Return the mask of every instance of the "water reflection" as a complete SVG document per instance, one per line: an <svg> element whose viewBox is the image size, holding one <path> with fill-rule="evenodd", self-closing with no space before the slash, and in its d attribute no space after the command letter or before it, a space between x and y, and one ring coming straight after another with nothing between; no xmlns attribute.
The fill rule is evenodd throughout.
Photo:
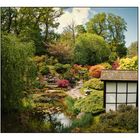
<svg viewBox="0 0 140 140"><path fill-rule="evenodd" d="M70 120L70 118L63 113L54 113L56 114L52 114L51 116L47 114L45 116L45 120L43 121L47 122L51 120L51 123L55 124L55 130L58 132L62 132L60 131L64 128L67 128L71 126L72 122L72 120Z"/></svg>
<svg viewBox="0 0 140 140"><path fill-rule="evenodd" d="M60 122L63 126L65 128L70 126L72 122L64 113L58 113L60 114L56 114L53 116L56 120L56 121Z"/></svg>

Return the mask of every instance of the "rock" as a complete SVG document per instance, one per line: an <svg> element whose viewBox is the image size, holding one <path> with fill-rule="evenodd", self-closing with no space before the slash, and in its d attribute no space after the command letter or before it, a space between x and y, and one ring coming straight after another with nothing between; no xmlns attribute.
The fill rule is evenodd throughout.
<svg viewBox="0 0 140 140"><path fill-rule="evenodd" d="M79 119L85 115L85 112L81 112L75 117L78 119Z"/></svg>

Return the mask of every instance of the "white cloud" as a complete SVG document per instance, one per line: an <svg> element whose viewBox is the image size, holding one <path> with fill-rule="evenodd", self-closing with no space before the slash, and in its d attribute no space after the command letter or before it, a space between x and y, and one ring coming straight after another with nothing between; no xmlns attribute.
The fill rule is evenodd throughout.
<svg viewBox="0 0 140 140"><path fill-rule="evenodd" d="M57 22L61 23L60 24L57 30L57 32L61 33L63 30L63 28L71 24L73 20L76 26L77 25L84 24L88 21L88 17L90 12L90 8L72 8L72 12L66 11L65 11L63 15L57 19Z"/></svg>

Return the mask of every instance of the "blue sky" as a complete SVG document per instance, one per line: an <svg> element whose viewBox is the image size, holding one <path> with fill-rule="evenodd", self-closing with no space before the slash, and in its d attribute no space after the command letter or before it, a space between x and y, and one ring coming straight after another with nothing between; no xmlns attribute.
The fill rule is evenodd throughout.
<svg viewBox="0 0 140 140"><path fill-rule="evenodd" d="M58 32L62 32L64 27L68 25L73 21L78 25L79 24L84 24L91 18L96 14L102 12L108 13L112 13L116 15L121 16L126 21L127 25L127 32L126 30L125 35L126 47L128 47L131 43L132 42L137 41L138 31L138 9L135 7L131 8L129 7L123 8L125 7L119 8L114 7L110 8L111 7L105 8L97 8L91 7L93 8L88 7L86 8L67 8L64 13L58 20L60 23L60 25L58 29Z"/></svg>

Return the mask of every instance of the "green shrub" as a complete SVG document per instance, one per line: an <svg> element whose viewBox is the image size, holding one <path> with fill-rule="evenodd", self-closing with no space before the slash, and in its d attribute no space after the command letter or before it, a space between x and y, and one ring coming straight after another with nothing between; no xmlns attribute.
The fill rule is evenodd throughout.
<svg viewBox="0 0 140 140"><path fill-rule="evenodd" d="M124 70L138 70L138 57L136 56L132 58L125 58L120 60L120 65L119 69Z"/></svg>
<svg viewBox="0 0 140 140"><path fill-rule="evenodd" d="M82 127L84 127L91 124L93 117L91 113L85 113L84 116L83 116L79 119L75 119L72 123L72 124L71 128Z"/></svg>
<svg viewBox="0 0 140 140"><path fill-rule="evenodd" d="M104 67L106 69L111 69L113 67L108 63L101 63L100 65Z"/></svg>
<svg viewBox="0 0 140 140"><path fill-rule="evenodd" d="M47 75L49 72L49 67L48 67L45 65L44 65L41 67L40 68L39 72L43 75Z"/></svg>
<svg viewBox="0 0 140 140"><path fill-rule="evenodd" d="M98 123L101 123L103 128L105 132L107 128L112 128L111 132L121 132L121 130L125 130L125 132L137 132L138 130L138 112L137 108L136 108L132 106L130 106L122 105L121 107L120 105L118 111L111 111L108 113L104 114L100 116L100 122Z"/></svg>
<svg viewBox="0 0 140 140"><path fill-rule="evenodd" d="M111 52L110 56L109 57L109 63L113 63L117 58L117 53L115 52Z"/></svg>
<svg viewBox="0 0 140 140"><path fill-rule="evenodd" d="M55 69L57 73L62 74L68 71L70 68L71 67L70 64L64 64L59 63L55 64Z"/></svg>
<svg viewBox="0 0 140 140"><path fill-rule="evenodd" d="M52 56L48 58L46 63L49 65L54 65L58 63L58 60Z"/></svg>
<svg viewBox="0 0 140 140"><path fill-rule="evenodd" d="M76 79L70 71L67 71L67 72L63 74L63 78L68 80L70 83L71 84L75 85L76 83Z"/></svg>
<svg viewBox="0 0 140 140"><path fill-rule="evenodd" d="M1 67L2 73L1 77L2 85L2 98L1 96L2 102L2 111L7 112L11 112L13 108L13 110L20 110L22 107L21 101L24 96L25 98L25 95L23 91L30 89L31 89L33 80L35 79L36 75L36 68L35 64L32 59L32 58L34 54L34 47L32 42L28 43L22 42L20 39L13 35L6 35L8 36L2 35L1 46L1 63L2 63Z"/></svg>
<svg viewBox="0 0 140 140"><path fill-rule="evenodd" d="M92 78L94 79L91 79L85 82L83 86L85 88L91 89L102 90L103 88L103 82L101 82L101 80L96 78Z"/></svg>
<svg viewBox="0 0 140 140"><path fill-rule="evenodd" d="M78 110L78 111L85 112L98 113L103 111L104 110L103 107L103 92L101 91L93 91L91 94L84 98L80 99L77 100L74 105L74 108Z"/></svg>
<svg viewBox="0 0 140 140"><path fill-rule="evenodd" d="M47 58L47 56L45 55L41 55L43 56L36 56L32 59L37 63L45 62Z"/></svg>
<svg viewBox="0 0 140 140"><path fill-rule="evenodd" d="M40 83L40 81L34 81L33 84L34 89L35 88L42 89L45 85Z"/></svg>
<svg viewBox="0 0 140 140"><path fill-rule="evenodd" d="M71 113L69 114L73 115L77 114L77 110L74 108L74 104L76 100L69 96L68 95L65 99L65 103L67 107L67 111L66 109L67 113Z"/></svg>

